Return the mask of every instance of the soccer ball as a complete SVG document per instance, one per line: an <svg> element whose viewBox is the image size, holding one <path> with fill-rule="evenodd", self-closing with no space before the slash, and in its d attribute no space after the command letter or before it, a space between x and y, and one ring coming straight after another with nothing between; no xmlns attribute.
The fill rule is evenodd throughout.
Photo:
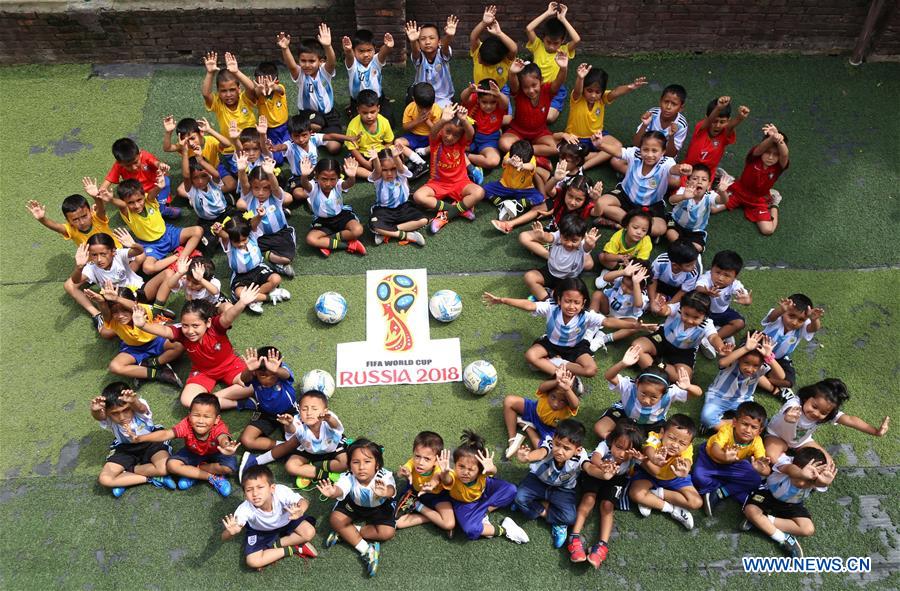
<svg viewBox="0 0 900 591"><path fill-rule="evenodd" d="M318 391L323 393L329 398L333 395L335 388L335 383L333 377L326 371L319 369L313 369L302 376L302 392L313 391Z"/></svg>
<svg viewBox="0 0 900 591"><path fill-rule="evenodd" d="M431 298L429 302L429 310L431 314L436 320L446 323L451 322L459 316L462 310L462 302L460 296L455 292L451 290L439 290Z"/></svg>
<svg viewBox="0 0 900 591"><path fill-rule="evenodd" d="M492 390L496 385L498 378L496 370L490 362L483 360L477 360L466 366L463 372L463 380L464 384L468 390L477 395L484 395Z"/></svg>
<svg viewBox="0 0 900 591"><path fill-rule="evenodd" d="M340 294L336 292L325 292L319 296L315 304L315 311L318 318L323 322L330 324L335 324L343 320L346 315L348 305L344 297Z"/></svg>

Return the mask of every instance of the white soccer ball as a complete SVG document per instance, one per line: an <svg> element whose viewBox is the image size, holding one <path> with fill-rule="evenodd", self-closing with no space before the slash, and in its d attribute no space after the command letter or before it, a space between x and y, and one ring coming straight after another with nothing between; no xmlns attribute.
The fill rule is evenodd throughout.
<svg viewBox="0 0 900 591"><path fill-rule="evenodd" d="M317 317L323 322L330 324L335 324L343 320L347 312L348 305L344 297L340 294L336 292L325 292L319 296L315 304L315 309Z"/></svg>
<svg viewBox="0 0 900 591"><path fill-rule="evenodd" d="M462 302L460 296L455 292L451 290L439 290L430 298L429 305L429 310L431 314L436 320L446 323L451 322L457 318L461 313L462 309Z"/></svg>
<svg viewBox="0 0 900 591"><path fill-rule="evenodd" d="M313 369L302 376L302 392L313 391L318 391L323 393L329 398L333 395L335 388L335 383L333 377L326 371L319 369Z"/></svg>
<svg viewBox="0 0 900 591"><path fill-rule="evenodd" d="M464 384L468 390L477 395L484 395L489 392L495 387L498 380L497 371L491 363L485 360L477 360L466 366L463 372L463 380Z"/></svg>

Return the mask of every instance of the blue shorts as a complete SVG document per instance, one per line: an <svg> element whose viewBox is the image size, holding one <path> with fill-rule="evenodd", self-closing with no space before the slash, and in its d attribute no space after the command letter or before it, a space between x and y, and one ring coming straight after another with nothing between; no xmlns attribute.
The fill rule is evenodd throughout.
<svg viewBox="0 0 900 591"><path fill-rule="evenodd" d="M235 163L234 152L229 154L221 154L220 156L218 170L221 179L227 176L236 176L237 174L236 161Z"/></svg>
<svg viewBox="0 0 900 591"><path fill-rule="evenodd" d="M163 189L161 189L157 197L157 202L161 204L166 204L170 201L171 189L171 180L167 175L165 178L165 185Z"/></svg>
<svg viewBox="0 0 900 591"><path fill-rule="evenodd" d="M151 257L157 260L161 260L176 250L180 245L180 240L182 228L166 224L166 229L163 235L155 241L149 242L143 241L138 239L137 242L142 246L147 257Z"/></svg>
<svg viewBox="0 0 900 591"><path fill-rule="evenodd" d="M561 112L565 105L565 101L568 95L567 87L563 83L560 87L556 94L553 98L551 102L551 108Z"/></svg>
<svg viewBox="0 0 900 591"><path fill-rule="evenodd" d="M407 133L401 136L409 145L412 150L418 150L424 148L428 148L429 146L430 137L429 136L410 133Z"/></svg>
<svg viewBox="0 0 900 591"><path fill-rule="evenodd" d="M216 453L204 456L197 454L185 447L172 455L170 459L176 459L181 460L184 464L196 467L203 463L211 464L212 463L217 463L232 470L235 474L238 469L237 461L235 455L227 455L220 453Z"/></svg>
<svg viewBox="0 0 900 591"><path fill-rule="evenodd" d="M712 320L716 328L721 327L726 325L735 320L745 320L743 316L731 307L720 313L716 313L710 312L707 317Z"/></svg>
<svg viewBox="0 0 900 591"><path fill-rule="evenodd" d="M290 135L287 123L274 127L269 127L267 131L267 139L271 141L272 144L276 145L284 143L290 139ZM278 166L284 162L285 156L285 152L273 152L272 156Z"/></svg>
<svg viewBox="0 0 900 591"><path fill-rule="evenodd" d="M513 102L513 98L511 96L511 92L507 83L501 89L502 93L507 96L508 100L508 105L507 114L511 116L514 114Z"/></svg>
<svg viewBox="0 0 900 591"><path fill-rule="evenodd" d="M579 138L579 144L589 152L600 152L599 148L594 144L591 138ZM609 135L609 132L605 130L600 131L603 137Z"/></svg>
<svg viewBox="0 0 900 591"><path fill-rule="evenodd" d="M534 187L523 189L511 189L502 185L500 181L493 181L483 185L487 200L493 197L499 197L503 200L518 199L526 199L531 206L535 206L544 203L545 199L544 195Z"/></svg>
<svg viewBox="0 0 900 591"><path fill-rule="evenodd" d="M499 139L502 131L498 130L489 134L484 134L476 132L470 145L469 152L477 154L481 153L485 148L493 148L499 152Z"/></svg>
<svg viewBox="0 0 900 591"><path fill-rule="evenodd" d="M305 515L290 521L282 527L276 530L257 530L248 526L245 527L245 537L243 551L245 556L267 549L273 546L274 542L293 533L303 522L308 522L315 526L316 522L315 518L311 516Z"/></svg>
<svg viewBox="0 0 900 591"><path fill-rule="evenodd" d="M134 358L137 364L141 364L145 359L158 356L163 353L166 340L162 337L157 337L152 340L142 345L136 346L128 345L121 341L119 352L128 354Z"/></svg>
<svg viewBox="0 0 900 591"><path fill-rule="evenodd" d="M523 419L533 424L539 435L539 439L542 440L548 436L552 437L555 433L556 429L543 423L537 414L537 401L532 399L524 399L524 409L522 415Z"/></svg>
<svg viewBox="0 0 900 591"><path fill-rule="evenodd" d="M635 471L632 477L632 481L643 480L650 480L654 488L659 487L670 490L676 491L689 487L693 487L693 482L691 476L683 477L677 477L667 480L659 480L639 467Z"/></svg>

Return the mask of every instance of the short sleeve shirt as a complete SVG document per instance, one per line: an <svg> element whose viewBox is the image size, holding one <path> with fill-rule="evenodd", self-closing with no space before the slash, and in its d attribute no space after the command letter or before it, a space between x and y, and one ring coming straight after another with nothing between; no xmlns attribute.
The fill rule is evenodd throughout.
<svg viewBox="0 0 900 591"><path fill-rule="evenodd" d="M145 192L149 192L155 186L158 169L158 159L152 154L144 150L140 150L138 158L139 162L139 166L137 171L133 171L126 168L117 162L115 162L104 179L110 183L117 184L124 180L138 180Z"/></svg>
<svg viewBox="0 0 900 591"><path fill-rule="evenodd" d="M290 518L287 508L291 505L299 502L304 498L286 486L276 483L272 499L272 511L266 512L254 506L248 501L242 502L234 512L235 519L239 525L248 527L258 531L273 531L278 530L290 523Z"/></svg>
<svg viewBox="0 0 900 591"><path fill-rule="evenodd" d="M509 69L513 61L506 55L499 63L492 65L488 65L480 63L479 59L481 43L480 40L477 45L470 49L470 55L473 59L473 80L476 84L485 79L493 79L497 84L501 88L507 84L509 73Z"/></svg>
<svg viewBox="0 0 900 591"><path fill-rule="evenodd" d="M404 110L402 121L403 125L410 123L420 115L420 108L415 102L411 102ZM429 136L431 130L425 121L410 130L409 133L422 136ZM436 103L431 107L428 119L433 125L441 118L442 108Z"/></svg>
<svg viewBox="0 0 900 591"><path fill-rule="evenodd" d="M116 288L125 287L131 287L138 288L142 286L144 282L142 278L133 271L130 266L129 249L124 248L120 248L115 251L113 256L111 265L109 269L103 269L91 262L82 269L82 276L92 283L101 286L107 281L111 281Z"/></svg>
<svg viewBox="0 0 900 591"><path fill-rule="evenodd" d="M220 452L216 441L222 434L229 435L229 430L226 424L221 419L214 425L205 439L198 439L189 421L187 416L172 428L176 437L185 440L185 447L192 452L201 456L209 456Z"/></svg>
<svg viewBox="0 0 900 591"><path fill-rule="evenodd" d="M705 122L701 121L695 126L686 157L685 162L692 165L702 164L708 167L714 177L715 173L728 145L733 144L736 140L736 135L734 128L715 136L710 136L708 128L701 128Z"/></svg>
<svg viewBox="0 0 900 591"><path fill-rule="evenodd" d="M649 236L645 236L636 244L632 246L628 246L625 242L625 229L620 229L614 233L604 246L603 251L615 255L626 255L645 260L649 259L653 247L652 242Z"/></svg>
<svg viewBox="0 0 900 591"><path fill-rule="evenodd" d="M376 121L376 127L374 131L367 130L362 123L359 115L358 115L352 119L348 125L346 135L352 137L360 134L360 140L356 143L349 141L345 141L345 147L349 150L357 150L364 155L373 148L379 151L392 144L394 140L394 135L389 122L384 116L378 115Z"/></svg>
<svg viewBox="0 0 900 591"><path fill-rule="evenodd" d="M555 60L555 53L549 53L546 48L542 39L537 36L526 44L526 49L532 53L534 63L540 67L542 75L544 81L551 82L558 76L559 71L559 67ZM568 45L564 43L559 47L559 51L565 52L571 60L575 55L574 49L570 49Z"/></svg>
<svg viewBox="0 0 900 591"><path fill-rule="evenodd" d="M726 447L737 446L737 454L738 460L744 460L754 458L758 459L766 456L765 446L760 436L756 436L750 443L744 444L739 444L735 443L733 426L730 422L726 422L718 430L716 434L710 437L705 447L708 453L716 443L723 451Z"/></svg>
<svg viewBox="0 0 900 591"><path fill-rule="evenodd" d="M218 94L214 92L212 104L206 107L208 111L214 113L219 124L219 129L221 134L228 137L228 131L231 121L236 121L239 131L249 127L255 127L257 121L254 111L254 105L249 99L244 91L241 91L237 105L233 108L227 107L221 100ZM224 148L223 153L234 153L234 146Z"/></svg>
<svg viewBox="0 0 900 591"><path fill-rule="evenodd" d="M211 319L210 326L198 342L193 342L186 338L178 325L169 327L173 333L172 340L183 344L192 363L192 370L201 373L211 372L230 363L235 356L232 345L227 336L227 329L222 326L220 320L221 316L217 315Z"/></svg>
<svg viewBox="0 0 900 591"><path fill-rule="evenodd" d="M679 457L693 461L693 445L688 445L686 449L682 451L679 455L669 458L661 468L656 478L658 480L673 480L676 476L672 467ZM657 450L661 442L659 433L651 431L644 445Z"/></svg>
<svg viewBox="0 0 900 591"><path fill-rule="evenodd" d="M570 98L570 108L565 131L580 138L588 138L603 130L605 115L605 108L610 102L610 91L606 90L600 100L595 101L593 105L589 105L583 94L578 99Z"/></svg>

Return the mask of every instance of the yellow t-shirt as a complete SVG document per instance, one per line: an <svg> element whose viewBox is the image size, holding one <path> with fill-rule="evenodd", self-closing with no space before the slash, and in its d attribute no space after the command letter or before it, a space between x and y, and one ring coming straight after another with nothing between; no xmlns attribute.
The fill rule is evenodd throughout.
<svg viewBox="0 0 900 591"><path fill-rule="evenodd" d="M411 102L405 109L403 114L402 123L404 126L418 117L420 113L420 108L415 102ZM409 133L422 136L430 136L431 130L426 123L422 123L411 129ZM435 103L431 108L429 118L433 126L440 118L442 113L440 106Z"/></svg>
<svg viewBox="0 0 900 591"><path fill-rule="evenodd" d="M394 135L389 122L385 117L379 114L376 121L376 128L373 133L364 128L359 115L353 118L348 125L346 135L351 136L361 135L358 144L348 141L345 142L345 147L349 150L355 149L361 152L365 156L372 147L379 151L387 147L393 143L394 139Z"/></svg>
<svg viewBox="0 0 900 591"><path fill-rule="evenodd" d="M656 477L657 480L671 480L677 477L671 467L679 457L693 461L693 446L689 445L677 456L669 458L664 466L660 468L658 475ZM646 441L643 447L650 447L654 449L658 448L661 443L658 432L650 432Z"/></svg>
<svg viewBox="0 0 900 591"><path fill-rule="evenodd" d="M285 89L284 85L278 84L281 94L274 93L268 97L258 96L256 104L259 116L265 116L269 127L277 127L286 123L288 119L289 115Z"/></svg>
<svg viewBox="0 0 900 591"><path fill-rule="evenodd" d="M64 223L65 231L63 238L67 240L72 240L77 247L87 242L90 237L96 234L103 233L107 234L112 237L117 249L122 247L118 240L112 232L110 228L108 219L100 219L92 208L91 216L92 224L91 229L86 233L81 232L67 222Z"/></svg>
<svg viewBox="0 0 900 591"><path fill-rule="evenodd" d="M151 198L149 194L145 194L145 203L143 212L139 214L132 214L127 209L119 210L123 219L137 239L147 242L153 242L161 238L164 234L166 230L166 226L159 209L159 204L155 198Z"/></svg>
<svg viewBox="0 0 900 591"><path fill-rule="evenodd" d="M707 454L714 444L718 444L720 448L724 450L727 446L738 446L737 456L739 460L754 458L761 458L766 456L765 448L761 437L757 435L749 444L736 444L734 438L733 426L729 421L721 427L714 436L710 437L706 445Z"/></svg>
<svg viewBox="0 0 900 591"><path fill-rule="evenodd" d="M494 80L500 88L507 84L509 69L513 61L506 57L497 64L493 65L487 65L480 63L478 58L481 45L480 40L478 44L475 48L470 48L470 55L473 59L473 80L477 85L481 80L489 78Z"/></svg>
<svg viewBox="0 0 900 591"><path fill-rule="evenodd" d="M561 421L576 416L577 412L577 408L572 410L567 404L564 408L557 410L551 409L546 393L538 390L536 394L537 400L536 413L541 421L547 426L555 428L559 421Z"/></svg>
<svg viewBox="0 0 900 591"><path fill-rule="evenodd" d="M212 167L216 168L219 164L219 154L224 150L219 140L212 136L207 135L202 137L204 142L201 155Z"/></svg>
<svg viewBox="0 0 900 591"><path fill-rule="evenodd" d="M461 482L457 477L454 470L450 470L449 473L452 479L450 486L446 488L452 498L458 501L467 503L476 501L483 495L486 485L487 476L482 473L477 477L475 481L467 485Z"/></svg>
<svg viewBox="0 0 900 591"><path fill-rule="evenodd" d="M548 53L542 40L539 36L526 44L526 49L532 53L533 57L533 62L540 67L544 83L552 83L556 78L559 72L559 67L555 60L555 54ZM574 58L575 54L574 50L569 48L568 44L562 44L558 50L565 51L570 59Z"/></svg>
<svg viewBox="0 0 900 591"><path fill-rule="evenodd" d="M600 100L589 106L583 95L577 99L570 98L570 108L565 131L580 138L587 138L603 130L605 114L605 106L610 103L609 96L612 91L606 90Z"/></svg>
<svg viewBox="0 0 900 591"><path fill-rule="evenodd" d="M503 186L510 189L525 189L534 187L533 181L535 170L518 170L514 167L508 164L509 156L507 155L503 161L503 171L500 181ZM531 164L532 166L536 166L536 158L533 156L527 164Z"/></svg>
<svg viewBox="0 0 900 591"><path fill-rule="evenodd" d="M413 464L413 459L409 459L403 466L410 472L410 482L413 489L417 492L421 492L423 484L430 481L435 476L439 476L441 472L440 467L436 464L431 472L427 474L420 474L415 471ZM440 492L443 487L439 481L436 486L431 490L432 494L436 494Z"/></svg>
<svg viewBox="0 0 900 591"><path fill-rule="evenodd" d="M649 236L645 236L635 245L629 248L624 241L624 229L620 229L612 235L608 242L604 246L603 251L611 254L622 255L629 255L636 258L648 260L652 250L652 242Z"/></svg>
<svg viewBox="0 0 900 591"><path fill-rule="evenodd" d="M242 91L239 96L238 103L234 109L228 108L221 100L218 95L214 93L212 105L207 107L207 111L214 113L217 119L219 125L220 133L227 137L229 125L231 121L236 121L238 129L242 130L249 127L255 127L256 123L256 116L253 110L254 106L252 102L247 97L246 93ZM233 146L224 149L222 153L233 153L234 149Z"/></svg>
<svg viewBox="0 0 900 591"><path fill-rule="evenodd" d="M104 326L114 331L124 344L130 346L140 346L155 340L156 336L146 332L132 325L124 325L112 318L109 322L104 321ZM152 309L149 305L139 304L147 314L148 322L153 322L153 316Z"/></svg>

